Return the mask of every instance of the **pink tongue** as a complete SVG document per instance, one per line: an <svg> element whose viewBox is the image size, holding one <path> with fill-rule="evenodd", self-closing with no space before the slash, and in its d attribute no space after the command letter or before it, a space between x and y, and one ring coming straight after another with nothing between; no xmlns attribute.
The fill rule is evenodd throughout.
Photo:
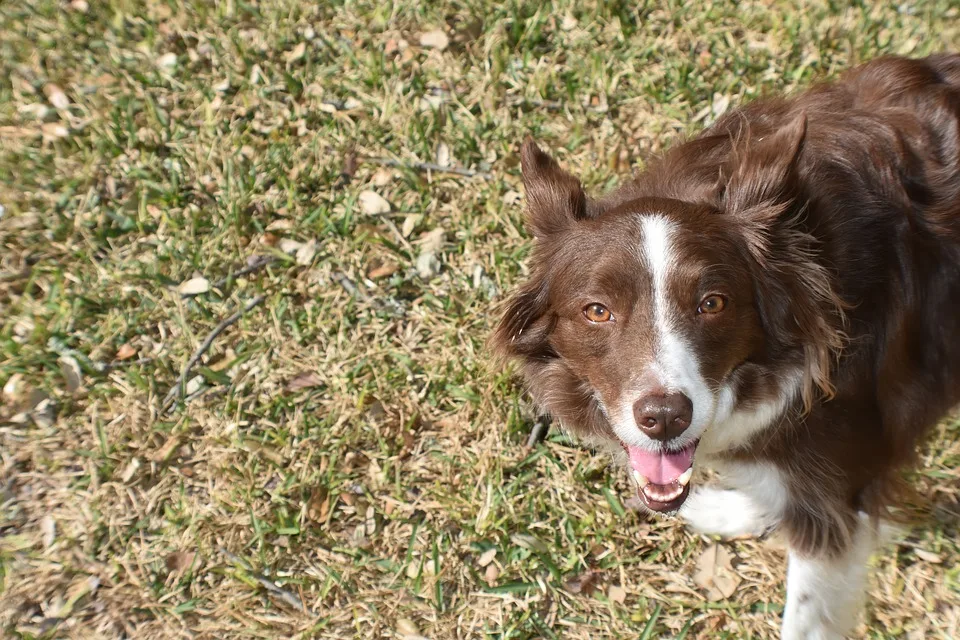
<svg viewBox="0 0 960 640"><path fill-rule="evenodd" d="M654 483L660 485L665 485L677 480L681 474L691 467L695 451L695 443L680 451L672 452L653 452L635 447L628 447L628 452L632 468Z"/></svg>

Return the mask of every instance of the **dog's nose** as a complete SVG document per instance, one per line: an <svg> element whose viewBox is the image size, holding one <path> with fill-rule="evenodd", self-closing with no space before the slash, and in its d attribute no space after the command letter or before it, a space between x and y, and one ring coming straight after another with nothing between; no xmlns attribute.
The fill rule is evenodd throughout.
<svg viewBox="0 0 960 640"><path fill-rule="evenodd" d="M639 399L634 405L634 412L635 420L640 430L649 437L663 441L668 441L682 434L690 425L692 418L692 401L682 393L651 393Z"/></svg>

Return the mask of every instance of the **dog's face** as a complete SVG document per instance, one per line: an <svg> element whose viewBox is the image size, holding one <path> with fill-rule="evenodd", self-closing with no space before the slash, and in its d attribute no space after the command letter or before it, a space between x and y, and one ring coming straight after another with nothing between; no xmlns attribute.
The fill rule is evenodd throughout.
<svg viewBox="0 0 960 640"><path fill-rule="evenodd" d="M737 440L750 434L732 433L725 423L738 408L782 391L762 362L769 349L769 335L757 300L762 286L741 221L712 207L666 198L636 198L607 209L587 200L578 182L530 141L521 152L530 226L537 238L531 278L512 299L496 336L506 353L523 361L523 372L534 397L568 429L584 437L618 443L625 451L642 502L657 512L674 512L688 496L694 456L699 445L715 450L743 444ZM790 316L790 308L779 310L780 315Z"/></svg>

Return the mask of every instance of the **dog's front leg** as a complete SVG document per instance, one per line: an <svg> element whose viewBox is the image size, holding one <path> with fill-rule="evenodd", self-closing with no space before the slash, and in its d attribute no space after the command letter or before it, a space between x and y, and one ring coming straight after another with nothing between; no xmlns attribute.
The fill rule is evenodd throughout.
<svg viewBox="0 0 960 640"><path fill-rule="evenodd" d="M846 548L837 555L806 556L790 550L788 562L786 603L782 629L782 640L841 640L853 631L865 599L869 559L879 539L866 516L861 516L858 526Z"/></svg>

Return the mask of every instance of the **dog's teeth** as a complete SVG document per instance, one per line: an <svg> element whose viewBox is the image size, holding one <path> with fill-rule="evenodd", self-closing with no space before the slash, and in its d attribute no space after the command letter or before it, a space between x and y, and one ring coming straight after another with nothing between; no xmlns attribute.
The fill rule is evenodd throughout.
<svg viewBox="0 0 960 640"><path fill-rule="evenodd" d="M641 489L651 482L637 470L633 470L633 477Z"/></svg>
<svg viewBox="0 0 960 640"><path fill-rule="evenodd" d="M681 487L686 486L689 482L692 476L693 472L692 466L679 476L678 481Z"/></svg>

